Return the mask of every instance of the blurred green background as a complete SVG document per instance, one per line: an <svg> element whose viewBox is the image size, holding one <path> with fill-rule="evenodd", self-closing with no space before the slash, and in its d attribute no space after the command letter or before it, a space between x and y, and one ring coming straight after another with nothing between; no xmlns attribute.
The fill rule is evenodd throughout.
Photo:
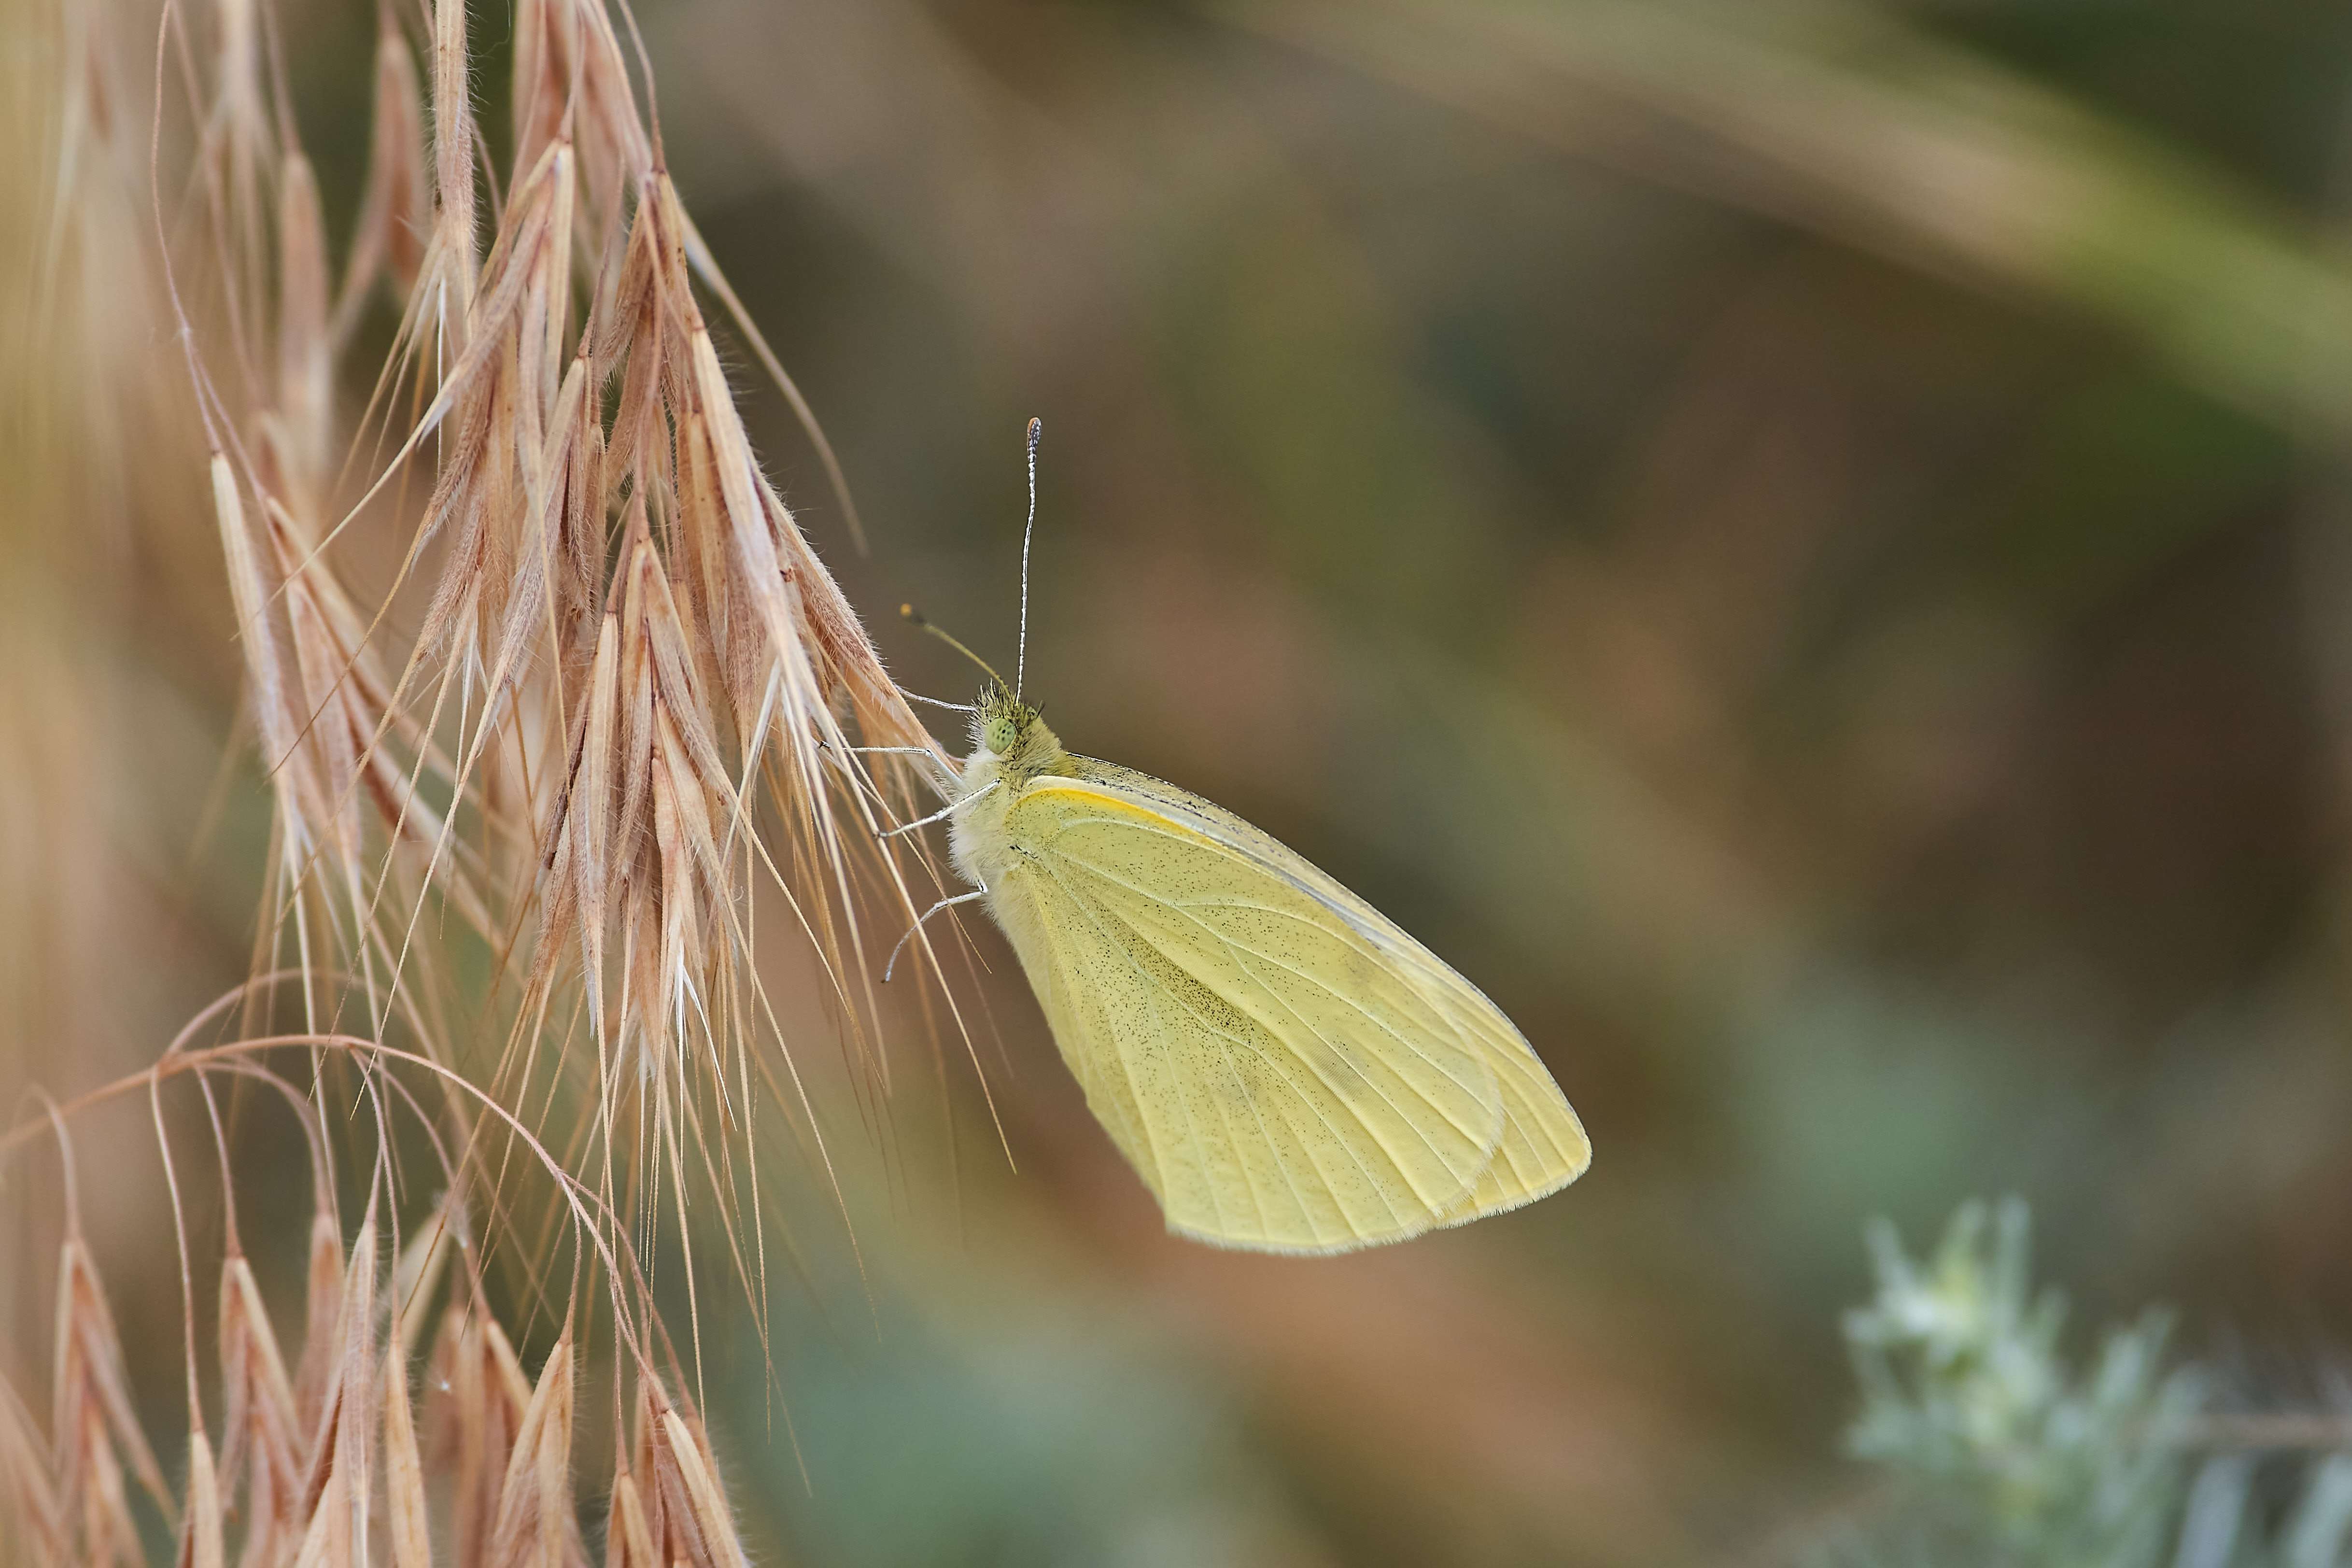
<svg viewBox="0 0 2352 1568"><path fill-rule="evenodd" d="M2042 1264L2094 1314L2173 1300L2188 1347L2258 1367L2342 1342L2352 1300L2352 973L2344 819L2352 728L2352 11L2316 0L1948 0L1939 3L1163 5L659 0L642 8L669 159L689 210L839 448L872 544L857 554L806 441L738 351L761 452L910 688L961 700L971 673L894 619L906 599L1001 661L1015 636L1025 417L1045 418L1029 685L1066 742L1197 789L1270 829L1391 912L1515 1016L1579 1108L1597 1147L1587 1178L1532 1209L1372 1254L1313 1263L1221 1254L1173 1240L1083 1107L1001 942L974 926L988 1088L903 1017L888 1128L862 1128L828 1045L805 1051L849 1184L857 1254L810 1177L793 1227L806 1277L776 1287L773 1384L749 1329L712 1324L710 1399L746 1530L781 1562L868 1565L1765 1562L1857 1484L1837 1452L1852 1397L1835 1314L1866 1287L1858 1227L1877 1212L1922 1237L1967 1194L2016 1190L2034 1202ZM105 852L169 866L235 709L219 608L123 634L119 663L170 668L145 729L185 763L108 808ZM243 969L257 810L235 807L202 872L130 880L180 932L111 1059L135 1061ZM307 0L284 16L297 104L331 195L361 167L368 7Z"/></svg>

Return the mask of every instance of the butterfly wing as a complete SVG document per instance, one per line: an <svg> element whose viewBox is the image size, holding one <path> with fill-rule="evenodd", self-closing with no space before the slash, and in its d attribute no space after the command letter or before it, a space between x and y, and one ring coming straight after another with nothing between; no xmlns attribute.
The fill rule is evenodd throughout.
<svg viewBox="0 0 2352 1568"><path fill-rule="evenodd" d="M1012 805L1003 825L1017 857L991 900L1044 1004L1058 1043L1098 1116L1160 1200L1171 1227L1226 1246L1329 1252L1398 1238L1526 1201L1574 1177L1587 1158L1580 1127L1522 1039L1484 997L1393 925L1271 837L1196 797L1131 771L1081 759L1081 777L1033 780Z"/></svg>
<svg viewBox="0 0 2352 1568"><path fill-rule="evenodd" d="M1087 757L1076 761L1086 777L1116 794L1152 807L1258 863L1318 902L1380 951L1453 1021L1460 1037L1496 1077L1504 1121L1494 1157L1472 1188L1437 1223L1449 1226L1523 1205L1563 1187L1583 1173L1591 1163L1591 1142L1570 1104L1518 1029L1476 987L1367 902L1271 836L1210 801L1139 772Z"/></svg>

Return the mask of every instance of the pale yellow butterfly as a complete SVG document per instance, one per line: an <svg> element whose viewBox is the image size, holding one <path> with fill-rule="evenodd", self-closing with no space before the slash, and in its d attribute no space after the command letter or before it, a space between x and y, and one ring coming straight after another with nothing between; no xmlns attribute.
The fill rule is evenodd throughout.
<svg viewBox="0 0 2352 1568"><path fill-rule="evenodd" d="M1227 1247L1325 1254L1391 1241L1518 1206L1565 1186L1587 1169L1591 1145L1573 1110L1521 1034L1483 994L1381 913L1278 841L1204 799L1135 771L1067 752L1018 692L1025 660L1027 538L1024 534L1022 660L1011 689L992 675L972 712L972 750L943 786L951 858L974 889L931 909L981 900L1013 946L1091 1109L1158 1199L1172 1231ZM1038 421L1029 429L1032 524Z"/></svg>

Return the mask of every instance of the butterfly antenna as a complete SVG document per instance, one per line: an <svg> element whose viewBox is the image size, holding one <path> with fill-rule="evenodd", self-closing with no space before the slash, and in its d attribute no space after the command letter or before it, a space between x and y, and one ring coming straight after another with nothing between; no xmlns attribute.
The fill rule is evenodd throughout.
<svg viewBox="0 0 2352 1568"><path fill-rule="evenodd" d="M971 660L986 673L999 687L1003 686L1001 676L982 658L959 639L926 618L909 604L902 604L900 610L902 616L930 635L938 638Z"/></svg>
<svg viewBox="0 0 2352 1568"><path fill-rule="evenodd" d="M1026 435L1029 502L1022 557L1020 623L1016 658L1015 699L1019 701L1025 675L1025 647L1029 589L1030 548L1036 510L1036 467L1037 452L1042 436L1042 418L1033 416L1027 425Z"/></svg>

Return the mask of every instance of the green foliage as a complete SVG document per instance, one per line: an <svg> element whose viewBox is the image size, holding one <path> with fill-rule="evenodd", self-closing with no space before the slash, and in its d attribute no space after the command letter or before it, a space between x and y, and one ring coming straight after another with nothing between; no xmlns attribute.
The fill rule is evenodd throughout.
<svg viewBox="0 0 2352 1568"><path fill-rule="evenodd" d="M1867 1232L1876 1276L1876 1298L1844 1319L1864 1403L1847 1435L1851 1452L1884 1471L1885 1484L1854 1521L1821 1546L1818 1561L1843 1565L1990 1564L2041 1568L2335 1568L2352 1532L2352 1457L2304 1448L2267 1452L2256 1436L2235 1447L2210 1416L2219 1380L2204 1369L2167 1361L2168 1315L2158 1310L2105 1331L2087 1367L2071 1364L2060 1342L2066 1307L2056 1290L2035 1291L2031 1279L2028 1205L2014 1196L1993 1207L1972 1201L1956 1212L1932 1257L1915 1261L1884 1220Z"/></svg>

